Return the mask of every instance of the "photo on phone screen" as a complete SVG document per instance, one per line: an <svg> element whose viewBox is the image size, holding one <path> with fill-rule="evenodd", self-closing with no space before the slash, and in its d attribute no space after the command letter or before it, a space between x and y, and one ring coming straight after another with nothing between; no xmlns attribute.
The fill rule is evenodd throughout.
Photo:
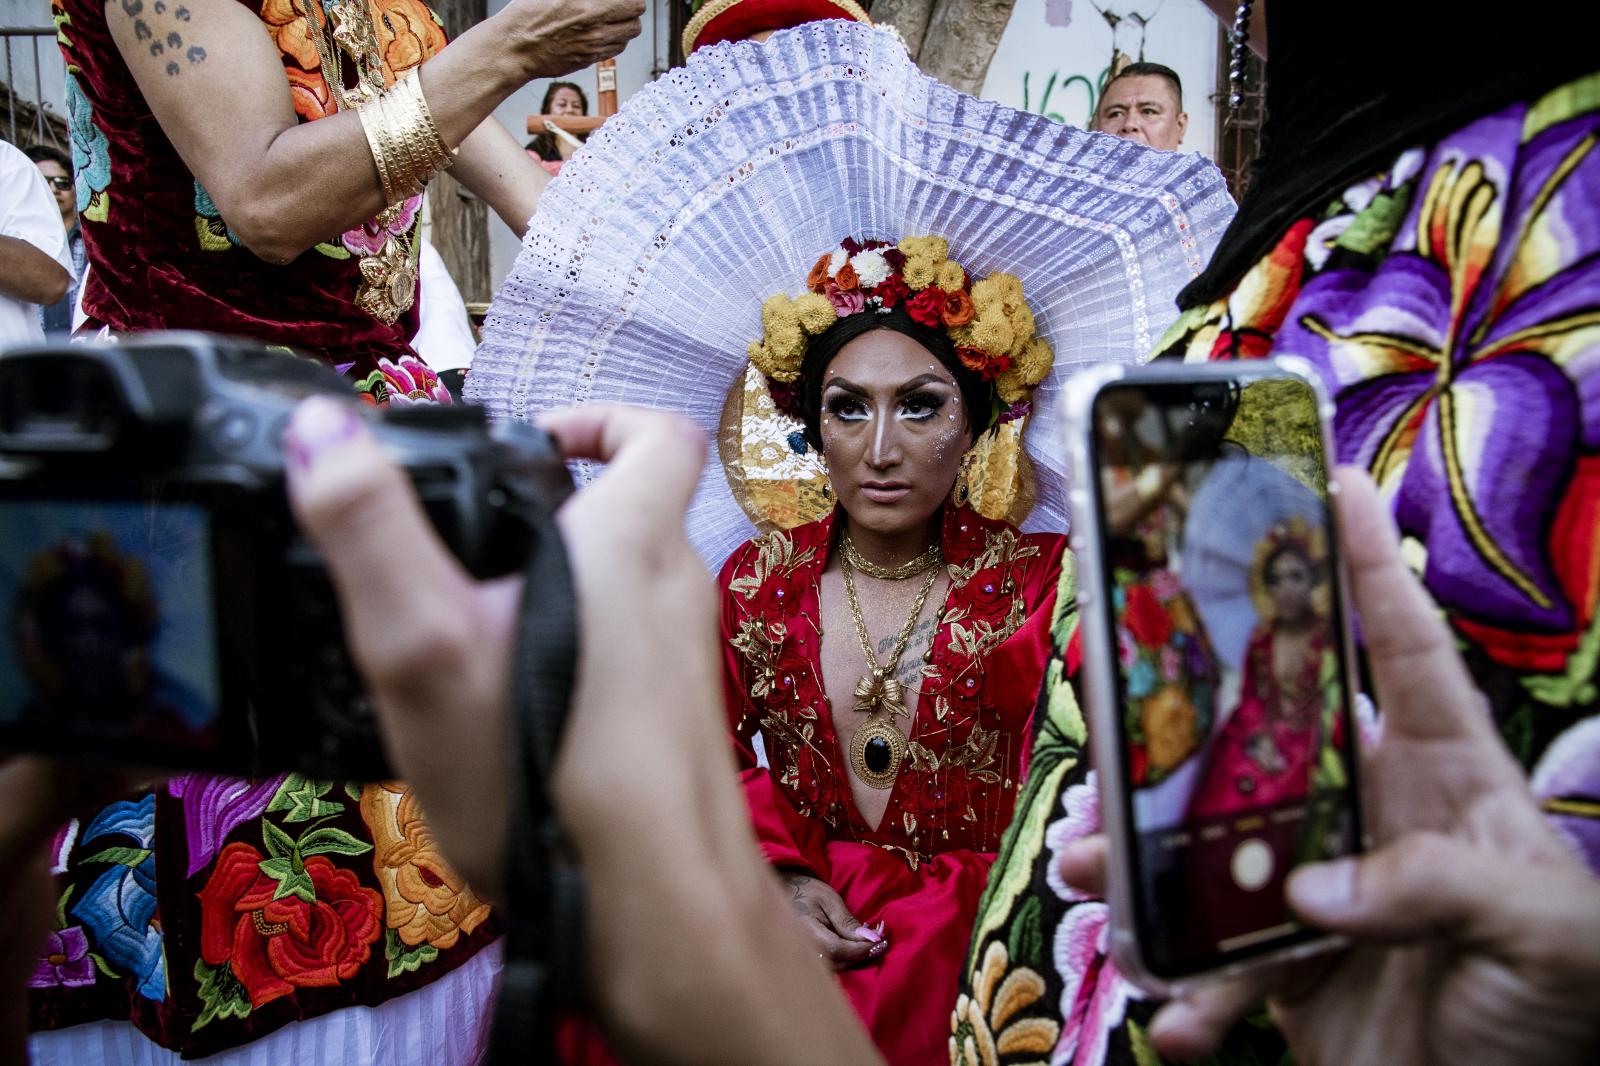
<svg viewBox="0 0 1600 1066"><path fill-rule="evenodd" d="M1120 381L1098 391L1092 411L1093 454L1098 481L1103 604L1112 637L1124 823L1134 890L1131 901L1144 966L1164 981L1194 974L1318 937L1297 922L1284 901L1285 876L1297 865L1353 852L1360 838L1346 664L1317 393L1298 377L1246 377L1181 383Z"/></svg>
<svg viewBox="0 0 1600 1066"><path fill-rule="evenodd" d="M8 625L0 649L0 729L72 742L75 737L113 749L120 745L205 745L213 729L219 703L207 513L202 507L185 503L10 498L0 501L0 601Z"/></svg>

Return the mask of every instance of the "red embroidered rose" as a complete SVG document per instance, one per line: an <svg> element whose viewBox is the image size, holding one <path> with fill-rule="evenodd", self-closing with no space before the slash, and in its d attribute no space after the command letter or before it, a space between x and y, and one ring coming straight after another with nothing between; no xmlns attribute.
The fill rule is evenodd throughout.
<svg viewBox="0 0 1600 1066"><path fill-rule="evenodd" d="M873 295L880 300L883 307L893 309L910 295L910 289L897 271L873 290Z"/></svg>
<svg viewBox="0 0 1600 1066"><path fill-rule="evenodd" d="M1135 584L1127 589L1123 623L1139 644L1148 648L1160 648L1165 646L1171 637L1173 629L1171 618L1161 605L1154 592L1147 585Z"/></svg>
<svg viewBox="0 0 1600 1066"><path fill-rule="evenodd" d="M910 298L906 303L906 310L912 319L925 326L938 329L942 323L942 315L946 294L943 290L930 286Z"/></svg>
<svg viewBox="0 0 1600 1066"><path fill-rule="evenodd" d="M384 928L383 897L375 890L362 886L353 872L340 869L323 856L313 856L302 863L316 901L308 902L295 892L273 899L281 883L261 871L263 856L248 844L234 842L223 849L207 884L199 895L202 912L200 955L211 966L229 965L256 1009L301 987L326 987L354 977L370 955L370 948Z"/></svg>
<svg viewBox="0 0 1600 1066"><path fill-rule="evenodd" d="M954 328L965 325L973 318L975 311L972 300L966 291L958 290L945 296L941 311L943 324L948 328Z"/></svg>

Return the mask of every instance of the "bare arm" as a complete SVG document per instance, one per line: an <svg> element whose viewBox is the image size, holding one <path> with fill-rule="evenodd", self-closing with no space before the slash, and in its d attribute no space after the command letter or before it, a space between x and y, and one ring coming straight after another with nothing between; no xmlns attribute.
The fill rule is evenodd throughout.
<svg viewBox="0 0 1600 1066"><path fill-rule="evenodd" d="M0 292L9 297L29 303L45 305L53 304L64 296L71 283L71 275L55 259L27 241L13 237L0 237Z"/></svg>
<svg viewBox="0 0 1600 1066"><path fill-rule="evenodd" d="M244 244L267 262L286 263L311 247L371 217L386 206L359 116L346 112L299 124L277 46L263 21L235 0L189 0L164 6L161 15L145 0L110 0L106 15L114 40L161 127ZM462 145L507 95L532 78L561 73L614 54L639 30L641 0L516 0L510 6L467 32L423 65L419 76L435 123L446 145ZM504 189L515 177L498 151L488 154L500 164L482 162L483 151L469 151L463 182L499 208L514 201ZM288 44L306 51L305 64L315 65L303 12L305 0L293 0L300 23L279 29Z"/></svg>
<svg viewBox="0 0 1600 1066"><path fill-rule="evenodd" d="M491 117L479 126L461 146L459 158L451 171L452 175L487 204L520 239L524 234L539 198L550 179L549 173L532 160L504 126Z"/></svg>

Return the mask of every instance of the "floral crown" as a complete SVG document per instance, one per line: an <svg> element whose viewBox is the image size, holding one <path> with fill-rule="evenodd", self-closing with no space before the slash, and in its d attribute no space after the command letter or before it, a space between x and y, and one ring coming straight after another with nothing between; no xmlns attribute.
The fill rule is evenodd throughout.
<svg viewBox="0 0 1600 1066"><path fill-rule="evenodd" d="M1050 344L1035 334L1035 318L1024 301L1020 279L1000 272L975 281L961 265L948 257L948 241L938 236L905 237L896 246L884 241L846 238L839 247L819 258L807 277L808 292L795 299L781 293L769 297L762 305L763 338L748 345L750 363L768 378L773 400L784 413L796 414L799 396L791 387L798 379L809 342L843 318L857 314L884 314L901 305L913 320L929 328L946 330L963 365L993 383L1001 409L998 423L1025 416L1029 393L1047 376L1054 362Z"/></svg>
<svg viewBox="0 0 1600 1066"><path fill-rule="evenodd" d="M1273 610L1267 579L1267 564L1281 549L1294 550L1319 571L1326 565L1328 556L1326 533L1321 527L1313 527L1302 515L1294 515L1275 524L1255 545L1249 577L1250 593L1260 618L1271 618ZM1326 582L1319 581L1313 596L1313 608L1319 615L1327 615L1330 602Z"/></svg>

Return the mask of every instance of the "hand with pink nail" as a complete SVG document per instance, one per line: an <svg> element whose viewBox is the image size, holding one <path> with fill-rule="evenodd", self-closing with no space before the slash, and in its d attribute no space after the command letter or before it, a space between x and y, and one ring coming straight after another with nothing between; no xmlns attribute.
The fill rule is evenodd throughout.
<svg viewBox="0 0 1600 1066"><path fill-rule="evenodd" d="M1381 739L1364 759L1363 790L1376 849L1361 857L1300 867L1287 882L1290 901L1303 920L1350 938L1350 951L1198 987L1160 1010L1149 1033L1159 1053L1176 1058L1200 1057L1215 1049L1233 1023L1264 997L1300 1063L1465 1063L1517 1066L1600 1062L1600 884L1544 819L1429 598L1401 560L1396 534L1372 483L1358 471L1339 472L1341 538L1384 719ZM1104 839L1090 836L1062 855L1061 874L1072 885L1103 895L1106 853Z"/></svg>
<svg viewBox="0 0 1600 1066"><path fill-rule="evenodd" d="M823 881L802 870L779 869L778 873L791 908L799 918L800 927L815 946L817 952L836 971L862 965L884 954L890 947L881 922L874 926L863 923L850 913L839 894Z"/></svg>
<svg viewBox="0 0 1600 1066"><path fill-rule="evenodd" d="M788 921L753 836L723 731L715 596L711 580L684 536L683 516L704 464L705 435L680 417L640 409L593 407L550 415L542 422L566 455L605 462L604 476L566 502L557 515L577 591L580 634L575 692L551 786L556 805L582 856L587 888L586 983L608 1037L627 1061L742 1064L757 1047L766 1062L877 1062L860 1022L815 962L815 951ZM386 457L351 405L319 397L298 407L286 436L291 504L305 532L321 550L340 601L353 658L375 700L390 757L412 783L451 865L506 906L501 877L508 811L508 691L522 578L475 582L438 541L403 474Z"/></svg>

